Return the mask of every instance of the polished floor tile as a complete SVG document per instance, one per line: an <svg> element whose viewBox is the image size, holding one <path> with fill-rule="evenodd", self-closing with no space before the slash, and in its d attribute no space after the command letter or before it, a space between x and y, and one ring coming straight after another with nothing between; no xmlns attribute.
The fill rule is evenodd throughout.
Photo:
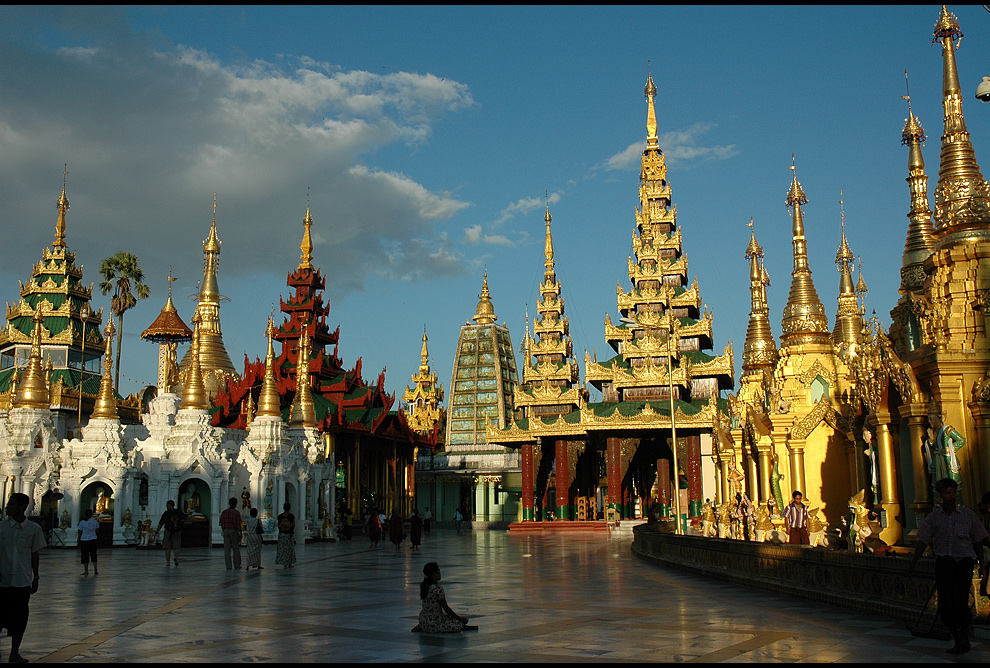
<svg viewBox="0 0 990 668"><path fill-rule="evenodd" d="M455 533L434 532L419 551L381 547L374 551L362 540L298 547L298 565L288 571L274 565L274 547L265 547L264 571L225 570L221 549L183 549L178 568L164 566L161 552L118 548L100 553L101 575L81 577L77 551L44 550L41 591L31 601L31 619L21 651L29 660L47 662L586 662L941 662L958 658L945 654L948 643L911 636L901 621L747 588L643 562L631 555L628 537L568 536L511 536L502 532ZM439 561L450 606L475 620L481 631L449 636L411 633L419 611L418 585L426 562ZM965 662L990 661L990 644L979 636Z"/></svg>

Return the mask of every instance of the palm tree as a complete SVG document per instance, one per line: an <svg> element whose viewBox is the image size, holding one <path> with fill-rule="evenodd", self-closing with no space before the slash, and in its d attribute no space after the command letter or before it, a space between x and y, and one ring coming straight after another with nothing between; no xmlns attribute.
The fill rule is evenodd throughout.
<svg viewBox="0 0 990 668"><path fill-rule="evenodd" d="M117 353L115 363L115 373L114 388L119 389L119 377L124 316L125 312L136 305L138 299L146 299L151 291L143 282L143 272L140 267L138 257L131 253L122 251L102 261L99 270L104 279L100 286L103 296L113 291L111 302L112 313L117 317L119 325L117 332ZM132 291L132 286L136 293L136 298Z"/></svg>

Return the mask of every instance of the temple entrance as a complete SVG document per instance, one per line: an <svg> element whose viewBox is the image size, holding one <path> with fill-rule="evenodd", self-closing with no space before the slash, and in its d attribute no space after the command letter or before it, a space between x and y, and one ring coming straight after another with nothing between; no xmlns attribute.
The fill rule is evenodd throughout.
<svg viewBox="0 0 990 668"><path fill-rule="evenodd" d="M97 546L102 547L110 547L113 543L114 501L112 488L106 483L99 482L94 482L81 490L79 500L80 520L84 518L86 509L94 510L94 517L99 520L100 525L97 531Z"/></svg>
<svg viewBox="0 0 990 668"><path fill-rule="evenodd" d="M210 521L212 506L212 499L209 485L203 480L196 478L188 478L179 487L178 508L184 512L187 518L182 529L182 546L187 547L209 547L211 543L211 525Z"/></svg>

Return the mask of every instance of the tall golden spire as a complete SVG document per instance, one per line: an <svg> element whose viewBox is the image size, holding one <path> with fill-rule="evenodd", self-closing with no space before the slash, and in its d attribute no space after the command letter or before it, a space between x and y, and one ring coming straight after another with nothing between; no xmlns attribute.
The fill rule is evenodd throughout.
<svg viewBox="0 0 990 668"><path fill-rule="evenodd" d="M281 417L280 399L277 389L274 370L275 364L275 358L273 346L274 327L272 318L270 315L266 332L267 338L267 352L265 366L265 374L258 402L256 417Z"/></svg>
<svg viewBox="0 0 990 668"><path fill-rule="evenodd" d="M545 260L546 276L552 278L554 271L554 253L551 232L551 224L552 218L549 209L549 204L547 201L545 219L546 226L545 247Z"/></svg>
<svg viewBox="0 0 990 668"><path fill-rule="evenodd" d="M918 292L922 290L925 278L923 263L935 248L934 226L927 191L927 177L922 150L926 137L919 120L914 116L908 86L906 95L902 97L908 101L909 114L902 132L902 145L909 146L909 175L906 180L909 184L911 199L910 211L907 215L909 223L902 261L900 289L902 295L908 292ZM907 73L905 69L905 77L907 85Z"/></svg>
<svg viewBox="0 0 990 668"><path fill-rule="evenodd" d="M307 204L307 210L303 220L304 226L304 233L300 248L301 248L301 261L296 270L308 269L312 270L312 253L313 247L311 235L311 226L313 222L310 212L310 208Z"/></svg>
<svg viewBox="0 0 990 668"><path fill-rule="evenodd" d="M190 363L183 391L183 396L180 408L201 410L209 408L200 363L200 350L202 338L201 331L202 325L198 312L193 317L193 338L189 354Z"/></svg>
<svg viewBox="0 0 990 668"><path fill-rule="evenodd" d="M90 419L98 419L114 420L119 419L116 399L113 392L112 364L113 360L112 342L115 330L111 313L108 320L104 333L106 345L103 363L104 369L99 392Z"/></svg>
<svg viewBox="0 0 990 668"><path fill-rule="evenodd" d="M52 245L56 247L65 247L66 215L69 208L69 203L66 194L66 176L68 173L66 163L63 178L63 187L57 206L59 212L56 227L55 240Z"/></svg>
<svg viewBox="0 0 990 668"><path fill-rule="evenodd" d="M757 242L752 218L748 225L751 229L751 238L745 256L750 265L751 312L744 346L742 370L746 376L765 368L773 369L779 357L775 341L770 328L766 289L769 285L769 278L763 265L764 253L762 248Z"/></svg>
<svg viewBox="0 0 990 668"><path fill-rule="evenodd" d="M942 141L938 184L935 191L935 219L937 226L936 232L941 239L952 232L973 229L985 230L990 222L990 187L980 172L963 116L961 91L955 57L956 37L961 40L962 34L956 18L943 4L939 18L935 25L933 42L941 42L943 47L943 92L944 130Z"/></svg>
<svg viewBox="0 0 990 668"><path fill-rule="evenodd" d="M863 324L862 317L852 277L852 268L855 258L848 245L845 233L845 225L842 195L840 190L840 197L841 239L835 262L840 276L840 289L838 298L838 307L832 335L832 341L837 347L854 346L860 342Z"/></svg>
<svg viewBox="0 0 990 668"><path fill-rule="evenodd" d="M310 344L307 329L304 327L299 340L296 370L296 392L290 409L289 426L315 427L316 423L315 412L309 381L309 368Z"/></svg>
<svg viewBox="0 0 990 668"><path fill-rule="evenodd" d="M827 318L822 304L814 287L808 262L805 232L802 208L808 201L802 188L796 177L796 167L792 163L793 179L786 200L786 205L792 209L793 264L792 281L787 304L784 310L782 325L782 342L785 347L804 344L820 344L829 342Z"/></svg>
<svg viewBox="0 0 990 668"><path fill-rule="evenodd" d="M204 275L201 284L195 313L199 320L199 333L200 339L197 351L202 381L208 398L215 396L217 389L228 379L237 375L223 342L220 319L220 302L224 297L220 294L218 284L219 255L221 243L217 235L216 222L216 195L214 195L213 212L213 220L208 238L204 242ZM190 359L193 350L192 346L184 357L180 365L180 374L184 379L191 369Z"/></svg>
<svg viewBox="0 0 990 668"><path fill-rule="evenodd" d="M482 292L479 296L479 301L473 321L477 324L494 324L497 320L491 300L487 280L487 271L484 276Z"/></svg>
<svg viewBox="0 0 990 668"><path fill-rule="evenodd" d="M17 387L11 408L24 408L45 409L50 408L50 397L42 362L41 345L42 334L41 330L44 320L39 306L33 316L32 343L30 356L27 368Z"/></svg>

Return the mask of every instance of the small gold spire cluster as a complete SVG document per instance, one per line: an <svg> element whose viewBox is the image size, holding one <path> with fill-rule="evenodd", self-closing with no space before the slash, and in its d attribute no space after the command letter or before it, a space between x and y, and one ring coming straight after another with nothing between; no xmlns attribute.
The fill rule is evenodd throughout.
<svg viewBox="0 0 990 668"><path fill-rule="evenodd" d="M744 347L742 368L744 377L754 375L762 375L763 370L772 370L779 358L775 340L770 327L766 288L770 286L769 277L765 269L763 248L758 244L752 219L749 224L751 231L751 238L745 256L750 265L751 312Z"/></svg>
<svg viewBox="0 0 990 668"><path fill-rule="evenodd" d="M101 380L100 390L90 419L114 420L119 419L116 399L114 395L112 371L113 367L113 359L112 340L116 331L111 313L108 320L104 333L106 345L103 363L104 371Z"/></svg>
<svg viewBox="0 0 990 668"><path fill-rule="evenodd" d="M841 239L835 262L840 276L840 288L838 298L838 307L834 327L832 333L832 340L841 356L855 353L856 346L861 340L861 334L863 326L862 314L852 277L852 268L855 258L847 242L845 231L845 222L842 195L840 190L840 197Z"/></svg>
<svg viewBox="0 0 990 668"><path fill-rule="evenodd" d="M807 204L808 200L796 176L796 166L792 164L793 179L786 198L786 204L792 211L793 272L791 286L782 321L782 340L784 348L795 345L825 343L829 341L828 323L823 306L814 287L808 262L807 247L802 207Z"/></svg>
<svg viewBox="0 0 990 668"><path fill-rule="evenodd" d="M310 343L306 327L300 335L296 368L296 392L290 409L289 426L315 427L316 423L315 411L309 379Z"/></svg>
<svg viewBox="0 0 990 668"><path fill-rule="evenodd" d="M442 384L437 384L437 375L431 370L429 362L428 338L425 329L422 340L421 361L418 373L411 376L413 387L407 387L403 395L407 420L411 429L419 434L429 434L437 424L442 422L444 411L441 405L444 397L444 390Z"/></svg>
<svg viewBox="0 0 990 668"><path fill-rule="evenodd" d="M43 366L41 348L43 318L40 308L34 313L30 357L25 373L18 383L12 405L13 408L49 409L50 405L49 389Z"/></svg>
<svg viewBox="0 0 990 668"><path fill-rule="evenodd" d="M267 351L265 365L265 374L258 401L256 417L281 417L280 400L275 377L275 357L273 344L274 330L273 319L270 315L266 331L267 343Z"/></svg>
<svg viewBox="0 0 990 668"><path fill-rule="evenodd" d="M311 233L311 228L313 221L310 212L309 206L307 206L307 210L303 220L304 228L304 235L300 246L301 252L301 263L297 266L297 270L301 270L306 269L313 270L312 260L312 256L313 247Z"/></svg>
<svg viewBox="0 0 990 668"><path fill-rule="evenodd" d="M207 396L200 364L201 330L201 319L197 312L193 317L193 339L188 356L189 360L189 366L184 385L182 401L180 405L181 409L203 410L209 407Z"/></svg>

